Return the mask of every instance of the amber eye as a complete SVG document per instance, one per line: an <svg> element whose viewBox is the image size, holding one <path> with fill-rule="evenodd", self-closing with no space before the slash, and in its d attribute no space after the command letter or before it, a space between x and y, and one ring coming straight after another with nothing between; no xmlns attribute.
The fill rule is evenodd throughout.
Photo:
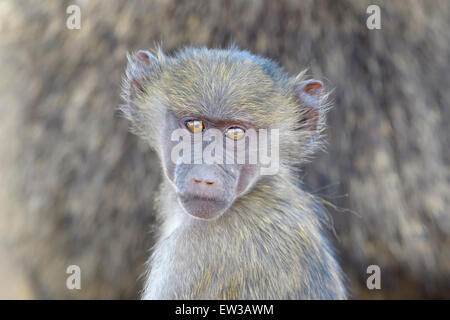
<svg viewBox="0 0 450 320"><path fill-rule="evenodd" d="M233 140L240 140L245 134L245 130L239 127L231 127L227 129L225 133L227 137Z"/></svg>
<svg viewBox="0 0 450 320"><path fill-rule="evenodd" d="M199 120L189 120L185 123L187 128L193 133L198 133L203 131L204 130L204 126L203 121Z"/></svg>

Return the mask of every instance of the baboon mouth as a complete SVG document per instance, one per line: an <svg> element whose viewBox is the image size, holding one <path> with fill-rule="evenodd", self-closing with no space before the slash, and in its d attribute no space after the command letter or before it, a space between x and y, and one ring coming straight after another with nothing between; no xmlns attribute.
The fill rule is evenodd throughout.
<svg viewBox="0 0 450 320"><path fill-rule="evenodd" d="M197 218L208 220L214 219L218 217L229 207L229 203L222 199L204 197L195 195L183 196L180 195L179 198L181 204L185 210L188 214Z"/></svg>
<svg viewBox="0 0 450 320"><path fill-rule="evenodd" d="M197 195L185 195L181 196L180 194L180 198L185 201L191 201L189 200L198 201L212 202L221 203L225 203L226 201L222 199L210 197L206 197Z"/></svg>

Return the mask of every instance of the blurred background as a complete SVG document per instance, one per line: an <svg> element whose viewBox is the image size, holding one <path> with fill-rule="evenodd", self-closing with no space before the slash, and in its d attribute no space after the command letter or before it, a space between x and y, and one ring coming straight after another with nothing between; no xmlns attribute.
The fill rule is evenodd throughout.
<svg viewBox="0 0 450 320"><path fill-rule="evenodd" d="M153 240L151 231L154 226L153 196L160 179L159 162L146 144L128 132L128 124L115 110L120 103L120 85L127 51L152 48L159 41L168 53L184 45L225 47L234 42L241 48L278 61L293 75L308 67L308 73L333 88L334 109L329 113L328 150L317 155L316 160L305 167L303 181L308 189L333 204L327 208L334 221L335 234L330 233L330 239L337 247L352 299L450 298L450 134L448 126L450 119L450 1L366 1L282 0L182 1L170 0L136 1L61 1L1 0L0 8L0 298L115 298L136 299L142 286L142 274ZM366 26L367 8L372 3L381 7L381 30L369 30ZM71 3L81 7L81 30L68 30L66 9ZM366 269L371 263L381 267L381 290L368 290ZM73 264L81 267L81 290L68 290L66 268Z"/></svg>

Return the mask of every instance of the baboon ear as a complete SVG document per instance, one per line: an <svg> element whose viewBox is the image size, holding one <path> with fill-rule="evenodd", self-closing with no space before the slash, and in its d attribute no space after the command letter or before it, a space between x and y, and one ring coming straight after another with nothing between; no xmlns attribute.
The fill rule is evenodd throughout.
<svg viewBox="0 0 450 320"><path fill-rule="evenodd" d="M144 50L140 50L132 55L128 54L128 64L126 73L127 77L128 85L128 102L132 101L135 98L145 92L144 86L144 82L148 79L150 75L157 66L158 62L157 58L149 52Z"/></svg>
<svg viewBox="0 0 450 320"><path fill-rule="evenodd" d="M149 81L159 64L159 62L157 58L149 52L144 50L140 50L132 54L127 54L128 62L123 80L123 87L122 96L125 102L120 108L124 116L127 118L137 127L142 124L142 115L138 112L137 99L145 94L145 85L147 81Z"/></svg>
<svg viewBox="0 0 450 320"><path fill-rule="evenodd" d="M302 81L297 88L297 96L300 101L303 108L302 113L302 117L300 121L302 128L312 131L317 131L319 126L320 115L321 109L321 102L323 94L323 84L321 81L312 79L313 80Z"/></svg>

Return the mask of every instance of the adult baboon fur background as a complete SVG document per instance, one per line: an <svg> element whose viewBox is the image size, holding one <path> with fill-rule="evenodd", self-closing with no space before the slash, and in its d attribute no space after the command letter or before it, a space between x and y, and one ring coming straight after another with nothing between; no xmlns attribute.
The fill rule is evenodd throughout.
<svg viewBox="0 0 450 320"><path fill-rule="evenodd" d="M114 111L120 103L120 83L127 51L150 48L160 41L168 53L182 45L225 47L233 42L240 47L278 61L292 74L309 67L309 73L334 88L334 109L329 113L328 150L305 168L303 179L310 190L333 204L329 208L336 232L333 242L337 245L352 298L450 298L450 180L449 164L450 76L448 65L450 58L450 1L438 1L299 1L295 0L267 1L44 1L8 0L0 2L0 166L0 297L32 298L135 298L142 287L141 275L152 244L153 197L160 173L158 161L145 143L129 133L127 122ZM82 290L66 289L66 267L72 264L80 265L82 272ZM380 265L383 289L370 291L366 287L366 267L372 264ZM75 3L81 7L81 30L66 29L66 7ZM368 4L378 4L381 9L381 30L367 30Z"/></svg>

